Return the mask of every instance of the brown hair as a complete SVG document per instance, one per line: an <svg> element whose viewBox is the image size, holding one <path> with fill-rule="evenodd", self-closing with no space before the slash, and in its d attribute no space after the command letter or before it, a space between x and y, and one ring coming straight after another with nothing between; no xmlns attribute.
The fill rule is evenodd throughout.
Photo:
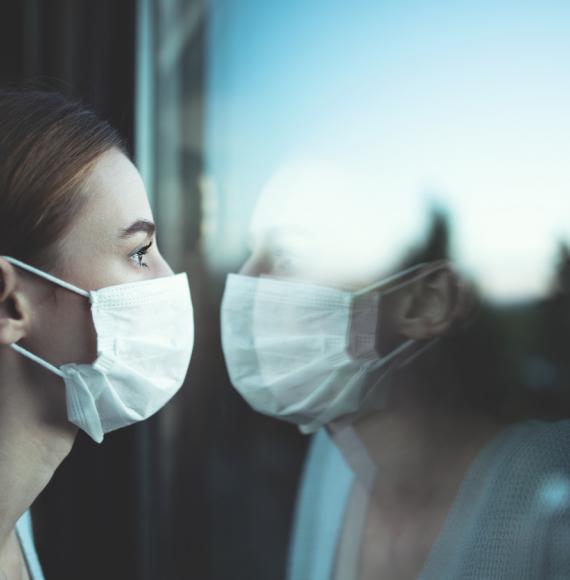
<svg viewBox="0 0 570 580"><path fill-rule="evenodd" d="M109 149L118 148L124 152L123 142L113 128L79 103L68 101L58 93L24 89L0 89L0 255L8 255L44 268L52 268L56 261L55 247L72 224L86 202L81 186L86 175L97 159Z"/></svg>

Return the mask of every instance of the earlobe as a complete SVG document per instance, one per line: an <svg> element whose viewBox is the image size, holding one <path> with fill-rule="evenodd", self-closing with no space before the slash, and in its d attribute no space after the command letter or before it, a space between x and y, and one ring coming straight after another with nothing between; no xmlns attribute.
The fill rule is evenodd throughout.
<svg viewBox="0 0 570 580"><path fill-rule="evenodd" d="M402 295L398 309L398 320L399 332L408 338L423 340L442 336L448 333L467 317L472 302L469 298L467 285L462 281L458 274L446 264L432 273L420 278L402 291Z"/></svg>
<svg viewBox="0 0 570 580"><path fill-rule="evenodd" d="M18 288L18 279L14 266L0 257L0 344L7 345L18 341L26 335L27 321L27 317L25 313L25 298Z"/></svg>

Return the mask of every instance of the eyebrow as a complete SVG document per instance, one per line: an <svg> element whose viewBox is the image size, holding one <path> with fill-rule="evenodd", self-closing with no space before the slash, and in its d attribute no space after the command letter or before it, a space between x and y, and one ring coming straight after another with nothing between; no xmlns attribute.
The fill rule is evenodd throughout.
<svg viewBox="0 0 570 580"><path fill-rule="evenodd" d="M142 219L134 222L129 226L121 229L120 238L122 239L126 239L140 232L145 233L150 236L154 235L156 228L155 224L147 220Z"/></svg>

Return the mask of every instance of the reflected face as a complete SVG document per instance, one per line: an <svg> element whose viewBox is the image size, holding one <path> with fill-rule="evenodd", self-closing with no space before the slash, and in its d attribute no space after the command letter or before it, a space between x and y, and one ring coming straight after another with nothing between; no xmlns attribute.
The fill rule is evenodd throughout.
<svg viewBox="0 0 570 580"><path fill-rule="evenodd" d="M251 252L248 258L240 270L240 274L256 277L261 276L267 276L300 281L313 284L348 290L355 290L374 282L374 278L369 279L353 275L339 262L337 269L329 263L325 263L322 242L319 237L306 229L289 227L270 229L257 233L250 243Z"/></svg>
<svg viewBox="0 0 570 580"><path fill-rule="evenodd" d="M274 228L256 234L251 241L251 253L239 272L244 275L255 276L268 275L283 278L302 278L309 273L305 261L310 248L310 234L302 230Z"/></svg>
<svg viewBox="0 0 570 580"><path fill-rule="evenodd" d="M172 271L157 249L153 219L145 188L138 172L126 156L117 150L111 150L100 157L91 170L83 185L87 202L68 233L57 246L57 268L52 274L85 290L94 290L114 285L171 275ZM96 357L96 339L93 327L89 301L85 298L32 275L26 275L25 281L36 296L30 331L23 344L53 364L59 365L71 362L92 362Z"/></svg>

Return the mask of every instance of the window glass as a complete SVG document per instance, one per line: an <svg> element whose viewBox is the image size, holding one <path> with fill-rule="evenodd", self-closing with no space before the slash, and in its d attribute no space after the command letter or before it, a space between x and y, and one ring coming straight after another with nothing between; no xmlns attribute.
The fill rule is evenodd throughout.
<svg viewBox="0 0 570 580"><path fill-rule="evenodd" d="M503 570L513 570L513 578L552 578L570 573L563 555L570 538L570 468L566 446L570 432L570 369L568 364L570 259L570 137L569 6L563 2L403 2L295 0L280 3L255 0L196 2L153 0L153 144L152 183L164 252L175 264L189 270L197 321L197 347L186 389L163 423L170 534L178 568L213 578L260 578L321 579L502 577Z"/></svg>

